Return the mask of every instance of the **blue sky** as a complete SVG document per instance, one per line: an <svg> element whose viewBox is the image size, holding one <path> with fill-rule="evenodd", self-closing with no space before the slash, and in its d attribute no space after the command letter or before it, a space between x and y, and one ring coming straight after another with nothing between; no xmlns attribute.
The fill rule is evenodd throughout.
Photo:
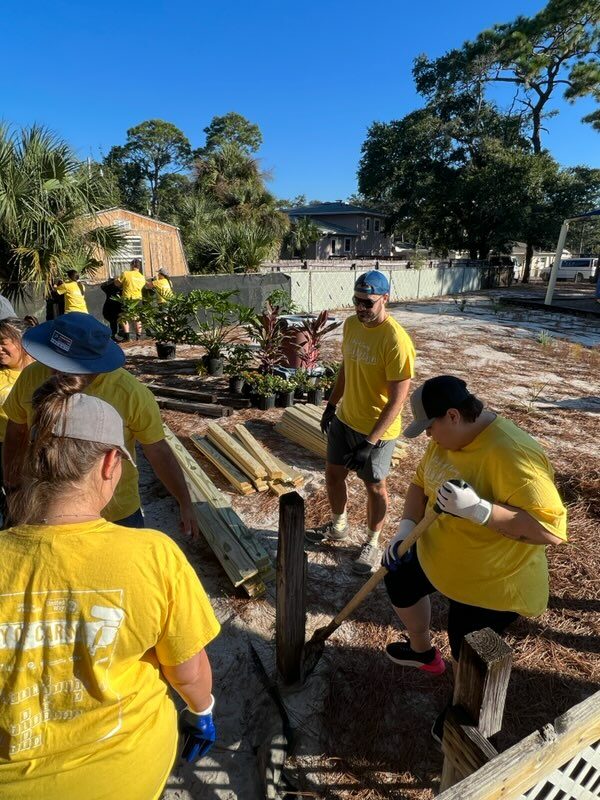
<svg viewBox="0 0 600 800"><path fill-rule="evenodd" d="M252 0L105 0L101 4L62 0L5 0L3 7L3 40L0 55L0 118L15 125L43 123L69 141L81 156L98 158L114 144L124 143L127 128L149 118L162 118L179 126L197 147L204 142L203 130L213 117L234 110L260 125L265 141L260 153L263 167L272 172L271 189L282 198L302 193L324 201L345 198L356 190L356 171L362 145L370 122L397 119L422 104L414 89L411 72L413 58L423 51L433 58L496 22L509 21L519 14L532 15L544 5L543 0L431 0L427 3L392 0L377 3L348 0ZM600 165L600 136L579 121L592 107L588 100L571 106L559 100L560 115L549 121L544 143L560 163Z"/></svg>

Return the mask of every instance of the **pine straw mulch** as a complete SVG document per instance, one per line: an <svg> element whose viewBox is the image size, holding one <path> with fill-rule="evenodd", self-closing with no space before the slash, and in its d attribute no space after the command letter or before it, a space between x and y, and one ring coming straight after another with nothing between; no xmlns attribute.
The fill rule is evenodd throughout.
<svg viewBox="0 0 600 800"><path fill-rule="evenodd" d="M600 689L600 555L598 551L600 472L598 461L597 412L559 407L539 408L539 402L600 395L596 378L600 361L600 351L564 342L543 343L507 335L500 340L495 330L481 344L516 357L514 362L492 363L472 369L467 361L449 366L446 351L432 346L425 334L413 334L421 362L427 364L427 371L418 373L418 380L449 371L467 378L470 387L493 408L514 421L542 442L556 471L557 484L569 511L569 545L548 548L551 586L549 608L539 619L518 621L505 636L515 654L502 731L497 738L497 748L502 751ZM322 720L323 737L320 751L292 758L289 767L301 786L323 798L378 800L385 798L429 800L436 793L443 759L428 735L431 723L451 692L450 670L440 679L396 667L381 654L386 643L398 637L399 630L383 591L376 591L327 644L324 657L329 665L330 685ZM348 575L349 558L364 539L364 490L356 478L350 480L348 513L353 532L350 541L309 553L308 609L331 617L360 585ZM289 464L321 474L323 462L273 433L272 425L281 411L262 413L252 409L219 421L227 428L240 420L252 420L261 439ZM404 460L389 478L391 508L386 532L390 535L401 511L402 499L426 442L419 440L409 443ZM244 519L262 529L261 519L276 520L277 498L269 494L234 497L234 505ZM324 523L330 514L323 481L310 484L306 507L307 526ZM164 412L165 421L184 439L191 431L201 432L207 421L192 415ZM446 602L438 597L434 598L432 627L436 644L449 659L445 628ZM219 487L227 490L219 474L204 461L203 466ZM339 357L339 344L336 340L327 346L324 357ZM250 603L235 597L230 598L242 616Z"/></svg>

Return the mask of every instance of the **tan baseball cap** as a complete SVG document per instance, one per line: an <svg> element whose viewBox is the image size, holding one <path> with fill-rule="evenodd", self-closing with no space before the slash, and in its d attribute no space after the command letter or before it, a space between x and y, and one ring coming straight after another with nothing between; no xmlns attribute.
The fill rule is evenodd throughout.
<svg viewBox="0 0 600 800"><path fill-rule="evenodd" d="M123 457L135 467L135 461L125 446L123 420L114 407L100 398L80 393L75 393L68 398L66 405L66 411L62 418L55 425L52 432L54 436L76 439L103 444L120 451Z"/></svg>

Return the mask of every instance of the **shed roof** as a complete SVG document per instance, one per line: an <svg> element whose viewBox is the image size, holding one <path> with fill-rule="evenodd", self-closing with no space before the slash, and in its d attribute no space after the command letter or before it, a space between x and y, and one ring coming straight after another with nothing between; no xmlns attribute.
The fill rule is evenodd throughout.
<svg viewBox="0 0 600 800"><path fill-rule="evenodd" d="M110 208L101 209L93 214L87 214L83 216L95 216L110 212L118 212L121 214L130 215L150 221L159 225L169 227L179 231L179 227L155 218L126 209L122 207L115 206Z"/></svg>
<svg viewBox="0 0 600 800"><path fill-rule="evenodd" d="M365 215L385 217L386 215L378 211L341 202L328 202L323 204L304 206L296 208L286 209L285 212L290 216L314 216L319 217L329 215L338 215L342 214L353 215Z"/></svg>

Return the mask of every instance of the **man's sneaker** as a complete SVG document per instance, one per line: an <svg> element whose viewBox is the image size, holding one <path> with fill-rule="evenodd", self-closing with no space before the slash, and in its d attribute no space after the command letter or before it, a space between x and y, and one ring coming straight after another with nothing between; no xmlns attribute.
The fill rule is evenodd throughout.
<svg viewBox="0 0 600 800"><path fill-rule="evenodd" d="M382 549L367 543L362 548L357 558L352 563L352 571L358 574L370 574L376 570L381 565Z"/></svg>
<svg viewBox="0 0 600 800"><path fill-rule="evenodd" d="M412 650L408 641L390 643L386 647L386 654L390 660L399 665L417 668L434 675L440 675L445 672L446 666L439 650L434 647L424 653L419 653Z"/></svg>
<svg viewBox="0 0 600 800"><path fill-rule="evenodd" d="M347 524L342 530L336 530L333 525L333 521L330 521L324 525L314 528L305 530L305 537L310 543L319 544L326 540L339 541L346 539L348 535L348 528Z"/></svg>

